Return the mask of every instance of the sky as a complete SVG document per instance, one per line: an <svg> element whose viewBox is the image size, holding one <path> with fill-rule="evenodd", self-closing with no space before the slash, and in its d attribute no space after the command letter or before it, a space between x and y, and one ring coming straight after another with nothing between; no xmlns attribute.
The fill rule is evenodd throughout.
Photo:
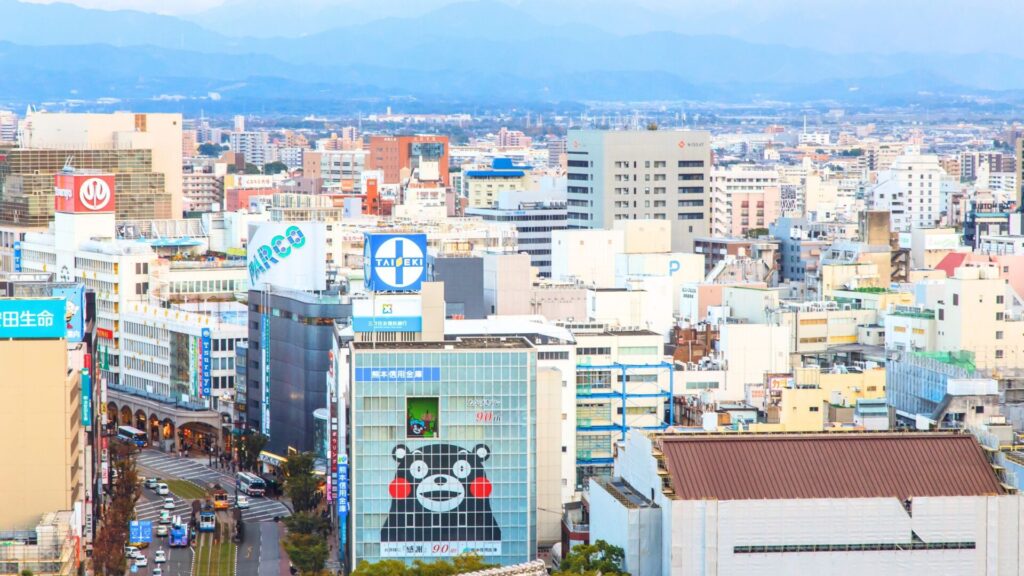
<svg viewBox="0 0 1024 576"><path fill-rule="evenodd" d="M164 14L181 15L199 12L222 4L225 0L21 0L25 2L47 4L59 1L76 5L87 8L110 10L129 9Z"/></svg>

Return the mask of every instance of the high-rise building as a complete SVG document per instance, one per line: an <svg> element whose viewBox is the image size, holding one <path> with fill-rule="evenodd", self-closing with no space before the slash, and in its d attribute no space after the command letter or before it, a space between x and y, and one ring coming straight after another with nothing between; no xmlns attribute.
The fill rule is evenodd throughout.
<svg viewBox="0 0 1024 576"><path fill-rule="evenodd" d="M891 230L901 232L910 232L916 228L929 228L939 225L943 208L941 186L946 174L939 165L938 158L933 155L914 155L901 157L892 162L890 169L879 172L877 183L871 191L870 196L873 210L888 210L891 214Z"/></svg>
<svg viewBox="0 0 1024 576"><path fill-rule="evenodd" d="M441 180L445 185L449 185L449 140L448 136L428 135L410 135L405 136L374 136L370 138L365 166L369 170L379 170L383 172L383 184L399 184L413 172L423 162L437 163Z"/></svg>
<svg viewBox="0 0 1024 576"><path fill-rule="evenodd" d="M23 124L20 145L22 149L51 151L59 159L58 170L71 155L75 168L92 168L109 171L117 175L123 172L152 172L162 177L162 182L147 180L137 185L135 178L118 178L119 188L125 209L143 214L148 211L152 215L117 215L122 218L180 218L183 210L182 187L182 114L165 114L118 112L110 114L81 114L34 112L27 116ZM88 166L83 162L89 151L108 153L114 165ZM141 195L133 200L129 195L134 191ZM0 214L0 221L6 221L4 216ZM55 169L46 176L52 177ZM149 195L166 197L150 198Z"/></svg>
<svg viewBox="0 0 1024 576"><path fill-rule="evenodd" d="M517 166L508 158L495 158L489 168L468 170L464 172L462 181L465 194L469 201L469 206L473 208L488 208L494 206L498 199L499 194L504 191L511 191L515 192L528 190L531 186L531 179L529 174L530 166Z"/></svg>
<svg viewBox="0 0 1024 576"><path fill-rule="evenodd" d="M568 228L610 229L616 220L655 219L672 221L672 250L691 251L694 237L707 235L709 218L709 191L711 160L710 133L701 131L618 131L570 130L567 137L568 173Z"/></svg>
<svg viewBox="0 0 1024 576"><path fill-rule="evenodd" d="M229 137L229 143L232 151L243 155L246 163L262 166L269 161L268 155L269 149L269 133L262 131L255 132L235 131Z"/></svg>
<svg viewBox="0 0 1024 576"><path fill-rule="evenodd" d="M18 116L13 112L5 110L0 110L0 144L14 144L17 138Z"/></svg>
<svg viewBox="0 0 1024 576"><path fill-rule="evenodd" d="M780 188L778 171L771 168L752 165L735 165L728 168L716 169L711 172L711 235L716 236L745 236L750 229L766 228L776 220L780 213Z"/></svg>
<svg viewBox="0 0 1024 576"><path fill-rule="evenodd" d="M528 192L504 192L497 196L497 203L492 207L468 208L465 215L479 217L485 221L500 222L511 222L518 232L519 252L529 253L532 266L537 268L538 276L551 277L551 245L552 231L566 229L567 211L564 201L551 201L536 193Z"/></svg>

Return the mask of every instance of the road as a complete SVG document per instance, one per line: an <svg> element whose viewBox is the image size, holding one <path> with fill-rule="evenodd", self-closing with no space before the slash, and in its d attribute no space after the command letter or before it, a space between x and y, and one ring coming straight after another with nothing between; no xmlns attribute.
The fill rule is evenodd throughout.
<svg viewBox="0 0 1024 576"><path fill-rule="evenodd" d="M212 469L196 460L189 458L180 458L151 450L143 450L137 458L142 474L148 477L153 475L164 478L180 478L189 480L205 488L213 484L219 484L230 493L235 490L235 481L232 475L224 471ZM243 511L243 520L247 522L271 521L276 517L285 517L291 514L290 510L279 501L268 498L250 497L250 508Z"/></svg>

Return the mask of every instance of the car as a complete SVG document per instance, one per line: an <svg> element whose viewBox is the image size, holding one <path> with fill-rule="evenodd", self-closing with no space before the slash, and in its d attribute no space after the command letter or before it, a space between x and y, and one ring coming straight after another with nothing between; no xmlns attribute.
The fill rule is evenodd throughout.
<svg viewBox="0 0 1024 576"><path fill-rule="evenodd" d="M135 558L135 563L134 563L136 567L140 568L148 566L148 559L143 555Z"/></svg>
<svg viewBox="0 0 1024 576"><path fill-rule="evenodd" d="M163 573L161 567L157 566L152 569L151 574L153 576L162 576Z"/></svg>
<svg viewBox="0 0 1024 576"><path fill-rule="evenodd" d="M169 494L170 492L168 485L165 483L158 483L155 488L157 495L165 496Z"/></svg>
<svg viewBox="0 0 1024 576"><path fill-rule="evenodd" d="M155 552L154 559L154 563L162 563L166 562L166 554L163 549L159 549Z"/></svg>
<svg viewBox="0 0 1024 576"><path fill-rule="evenodd" d="M158 525L155 530L157 537L164 537L168 536L169 530L167 525Z"/></svg>
<svg viewBox="0 0 1024 576"><path fill-rule="evenodd" d="M164 525L170 524L171 520L170 513L168 510L161 510L159 518L159 524Z"/></svg>
<svg viewBox="0 0 1024 576"><path fill-rule="evenodd" d="M176 503L172 497L165 497L163 500L163 508L167 510L171 510L176 507Z"/></svg>
<svg viewBox="0 0 1024 576"><path fill-rule="evenodd" d="M155 477L149 477L151 478L146 478L145 483L145 487L151 489L156 489L160 479Z"/></svg>
<svg viewBox="0 0 1024 576"><path fill-rule="evenodd" d="M250 505L250 501L247 495L237 495L235 504L237 508L242 509L248 509Z"/></svg>
<svg viewBox="0 0 1024 576"><path fill-rule="evenodd" d="M142 555L141 551L137 548L133 546L125 546L124 550L126 558L133 559L137 557Z"/></svg>

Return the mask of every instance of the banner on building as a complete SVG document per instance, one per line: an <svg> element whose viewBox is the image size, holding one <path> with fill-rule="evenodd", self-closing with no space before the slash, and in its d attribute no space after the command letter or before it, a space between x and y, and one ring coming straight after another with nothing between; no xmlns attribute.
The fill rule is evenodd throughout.
<svg viewBox="0 0 1024 576"><path fill-rule="evenodd" d="M211 369L212 365L211 352L211 330L208 328L202 328L201 333L201 393L202 397L209 398L211 395Z"/></svg>

